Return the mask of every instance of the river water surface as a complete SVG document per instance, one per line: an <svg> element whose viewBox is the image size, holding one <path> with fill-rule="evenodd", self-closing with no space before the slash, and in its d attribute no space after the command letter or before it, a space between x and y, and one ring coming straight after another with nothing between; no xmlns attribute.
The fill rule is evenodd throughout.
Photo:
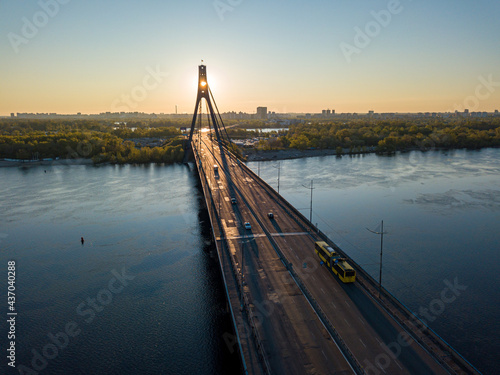
<svg viewBox="0 0 500 375"><path fill-rule="evenodd" d="M201 207L195 171L185 166L63 166L0 169L0 264L4 267L0 300L6 301L7 260L16 260L16 365L40 368L39 374L233 374L239 371L239 361L224 342L223 333L231 330L219 268L211 253L209 223ZM379 270L380 237L365 229L379 230L380 221L384 219L383 285L416 313L427 311L428 324L484 373L494 374L499 365L498 359L500 330L498 321L500 268L500 149L488 149L480 151L414 152L388 157L372 155L337 158L333 156L281 161L280 166L280 193L309 218L310 191L305 187L313 180L313 221L377 279ZM276 189L278 171L276 162L256 162L248 164ZM447 281L458 285L456 298L445 303L439 300ZM0 335L3 349L7 341L7 325L2 323ZM0 373L14 373L3 356ZM63 340L67 330L74 335Z"/></svg>
<svg viewBox="0 0 500 375"><path fill-rule="evenodd" d="M238 355L231 355L222 338L223 333L232 329L230 318L226 310L225 297L217 261L210 256L210 237L208 220L200 210L196 173L185 166L96 166L65 166L0 169L1 244L2 286L0 300L4 302L2 312L7 310L7 260L16 260L17 323L16 328L16 364L35 370L41 369L40 374L230 374L239 373ZM0 374L18 373L6 366L6 357L2 355ZM7 341L6 324L1 324L1 341L3 350ZM59 332L79 333L67 342ZM51 337L55 337L60 346L56 347ZM82 235L85 240L83 247L80 241Z"/></svg>

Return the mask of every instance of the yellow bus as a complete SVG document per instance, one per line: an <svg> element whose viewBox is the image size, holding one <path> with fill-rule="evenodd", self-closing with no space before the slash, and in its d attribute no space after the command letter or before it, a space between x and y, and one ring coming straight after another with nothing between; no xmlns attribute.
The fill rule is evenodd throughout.
<svg viewBox="0 0 500 375"><path fill-rule="evenodd" d="M349 265L345 258L343 258L330 246L326 242L322 241L316 241L315 244L315 252L326 266L331 269L333 273L337 275L342 282L346 283L350 283L355 281L356 273L354 269Z"/></svg>

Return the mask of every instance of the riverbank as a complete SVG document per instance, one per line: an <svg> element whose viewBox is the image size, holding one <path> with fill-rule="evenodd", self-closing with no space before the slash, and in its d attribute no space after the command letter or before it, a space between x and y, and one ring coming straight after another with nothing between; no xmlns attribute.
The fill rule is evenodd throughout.
<svg viewBox="0 0 500 375"><path fill-rule="evenodd" d="M278 150L259 150L255 149L244 149L242 153L246 161L267 161L278 160L293 159L322 156L337 155L336 149L316 149L300 150L296 149ZM405 153L413 151L422 151L424 152L432 150L439 150L443 151L452 150L468 149L466 148L438 147L434 147L430 149L416 147L392 151L391 153L379 153L384 154ZM341 156L377 153L376 147L366 147L366 151L352 151L346 148L343 149ZM494 147L471 148L468 150L475 150L491 148L497 148L499 147Z"/></svg>
<svg viewBox="0 0 500 375"><path fill-rule="evenodd" d="M246 149L242 152L247 161L267 161L276 160L293 159L311 157L335 155L337 154L336 150L332 149L318 149L300 150L296 149L280 150L264 150L250 149ZM357 152L355 153L371 153L375 152L375 147L370 147L364 152ZM343 149L343 155L353 153L349 153L349 149Z"/></svg>

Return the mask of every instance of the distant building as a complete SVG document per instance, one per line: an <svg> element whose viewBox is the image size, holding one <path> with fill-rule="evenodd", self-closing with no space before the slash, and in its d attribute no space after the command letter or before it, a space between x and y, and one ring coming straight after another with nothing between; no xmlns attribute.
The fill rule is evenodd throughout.
<svg viewBox="0 0 500 375"><path fill-rule="evenodd" d="M368 114L370 117L374 115L374 111L373 110L369 110L368 113Z"/></svg>
<svg viewBox="0 0 500 375"><path fill-rule="evenodd" d="M267 119L267 107L257 107L257 118L262 119Z"/></svg>
<svg viewBox="0 0 500 375"><path fill-rule="evenodd" d="M13 118L15 117L15 113L11 113L10 115L12 119Z"/></svg>

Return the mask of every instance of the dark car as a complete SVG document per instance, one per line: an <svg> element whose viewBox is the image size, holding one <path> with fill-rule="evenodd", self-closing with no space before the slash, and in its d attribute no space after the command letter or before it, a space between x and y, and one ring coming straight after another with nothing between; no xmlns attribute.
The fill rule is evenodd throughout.
<svg viewBox="0 0 500 375"><path fill-rule="evenodd" d="M269 218L272 219L274 218L274 214L271 212L269 212L268 215Z"/></svg>
<svg viewBox="0 0 500 375"><path fill-rule="evenodd" d="M236 203L236 198L232 197L234 198L231 198L231 202L232 204L236 204L237 202Z"/></svg>

